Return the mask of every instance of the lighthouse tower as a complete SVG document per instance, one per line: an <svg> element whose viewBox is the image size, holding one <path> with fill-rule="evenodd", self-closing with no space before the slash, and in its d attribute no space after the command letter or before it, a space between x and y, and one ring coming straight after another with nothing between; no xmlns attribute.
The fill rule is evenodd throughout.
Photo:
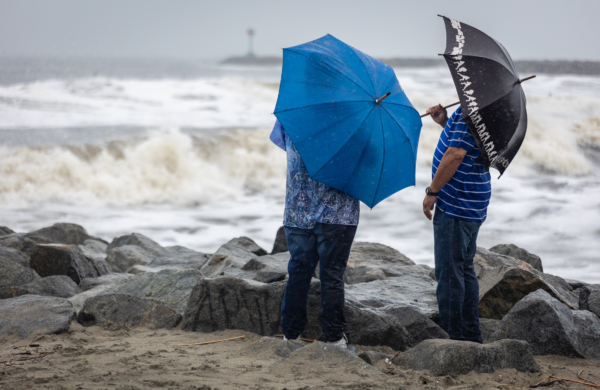
<svg viewBox="0 0 600 390"><path fill-rule="evenodd" d="M253 39L255 34L255 30L252 28L248 28L247 32L248 38L248 43L249 47L248 52L248 57L254 57L253 44Z"/></svg>

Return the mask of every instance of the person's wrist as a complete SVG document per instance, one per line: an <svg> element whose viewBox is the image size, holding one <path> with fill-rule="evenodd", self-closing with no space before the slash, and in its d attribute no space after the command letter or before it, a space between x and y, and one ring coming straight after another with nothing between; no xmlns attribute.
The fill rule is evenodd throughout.
<svg viewBox="0 0 600 390"><path fill-rule="evenodd" d="M426 194L429 196L435 196L437 197L439 193L439 189L438 191L433 190L429 185L425 190Z"/></svg>

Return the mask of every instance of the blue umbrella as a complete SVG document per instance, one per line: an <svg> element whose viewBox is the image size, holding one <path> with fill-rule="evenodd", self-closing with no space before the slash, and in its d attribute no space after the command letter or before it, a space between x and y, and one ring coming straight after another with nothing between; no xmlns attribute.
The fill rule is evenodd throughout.
<svg viewBox="0 0 600 390"><path fill-rule="evenodd" d="M404 188L415 184L415 173L418 142L422 123L420 117L401 88L392 68L331 36L327 35L319 39L284 50L283 68L275 115L284 127L302 158L312 179L326 184L358 199L371 207Z"/></svg>

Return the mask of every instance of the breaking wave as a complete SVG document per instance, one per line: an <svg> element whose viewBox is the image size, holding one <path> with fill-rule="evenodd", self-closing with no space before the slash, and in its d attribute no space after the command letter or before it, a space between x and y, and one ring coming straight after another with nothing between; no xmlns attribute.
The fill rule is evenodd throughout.
<svg viewBox="0 0 600 390"><path fill-rule="evenodd" d="M160 202L179 204L196 204L240 196L252 191L283 186L285 175L285 155L280 149L269 143L267 130L248 131L236 130L204 138L187 135L176 129L155 132L145 140L110 143L106 146L27 148L0 151L0 201L6 204L19 204L25 201L55 200L59 201L98 202L121 205Z"/></svg>
<svg viewBox="0 0 600 390"><path fill-rule="evenodd" d="M8 149L0 150L0 201L6 204L17 204L28 201L56 200L61 201L98 202L122 205L152 202L180 204L196 204L237 197L270 189L284 189L286 154L269 141L269 130L236 130L201 136L190 135L174 128L155 131L143 139L110 142L102 146L95 145ZM527 139L510 169L541 169L575 175L587 174L592 167L579 145L600 146L600 120L595 119L572 123L571 130L555 130L535 120L530 120ZM418 156L418 167L425 168L430 167L432 154L438 140L440 128L427 123L423 128Z"/></svg>

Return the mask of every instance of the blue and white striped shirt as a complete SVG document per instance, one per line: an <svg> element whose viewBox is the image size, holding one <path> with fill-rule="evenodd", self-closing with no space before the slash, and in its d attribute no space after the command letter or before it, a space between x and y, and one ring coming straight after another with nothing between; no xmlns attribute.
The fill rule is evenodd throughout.
<svg viewBox="0 0 600 390"><path fill-rule="evenodd" d="M478 148L473 137L469 131L467 124L462 119L462 110L460 106L452 115L442 132L433 158L432 171L432 179L435 174L444 154L449 147L458 147L467 151L465 158L454 175L442 189L437 198L437 207L445 211L447 216L464 220L481 222L485 221L487 214L487 209L491 195L491 174L486 170Z"/></svg>

